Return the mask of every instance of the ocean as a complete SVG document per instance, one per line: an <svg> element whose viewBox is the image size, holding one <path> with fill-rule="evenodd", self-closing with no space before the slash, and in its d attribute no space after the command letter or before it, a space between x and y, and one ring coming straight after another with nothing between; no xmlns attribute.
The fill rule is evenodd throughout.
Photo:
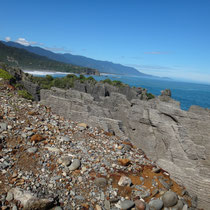
<svg viewBox="0 0 210 210"><path fill-rule="evenodd" d="M131 86L146 88L149 92L157 96L161 94L161 90L168 89L170 89L172 93L172 98L178 101L180 101L181 105L181 109L186 110L188 110L191 105L196 105L200 106L204 108L209 108L210 110L210 85L204 84L198 84L194 83L182 82L171 80L151 78L145 77L134 76L122 75L118 75L104 74L100 76L92 76L98 81L103 80L108 78L112 80L118 80ZM54 77L62 77L66 76L66 73L56 72L58 73L49 72L45 72L41 73L36 71L32 72L27 72L37 76L43 76L47 74L49 74L53 76Z"/></svg>

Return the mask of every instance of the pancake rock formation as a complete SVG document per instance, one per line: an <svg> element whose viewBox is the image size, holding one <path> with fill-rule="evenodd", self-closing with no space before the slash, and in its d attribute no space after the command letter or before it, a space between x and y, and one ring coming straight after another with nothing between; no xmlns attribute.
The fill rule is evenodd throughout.
<svg viewBox="0 0 210 210"><path fill-rule="evenodd" d="M147 101L141 100L140 98L130 97L121 93L112 91L107 94L105 90L98 89L94 90L94 94L72 89L64 90L56 88L49 90L41 90L41 103L51 107L54 112L72 120L83 122L94 127L100 127L107 131L112 133L124 139L129 138L134 145L142 149L151 160L156 162L159 166L170 173L171 177L179 183L184 185L190 194L198 196L198 208L208 209L210 204L210 137L209 133L210 129L210 110L192 106L189 111L184 111L180 109L178 102L171 99L171 92L168 90L162 92L161 96Z"/></svg>

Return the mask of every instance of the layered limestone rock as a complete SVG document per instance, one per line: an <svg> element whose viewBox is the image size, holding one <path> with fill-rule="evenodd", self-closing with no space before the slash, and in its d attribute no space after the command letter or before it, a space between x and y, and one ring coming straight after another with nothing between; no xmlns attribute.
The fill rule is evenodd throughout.
<svg viewBox="0 0 210 210"><path fill-rule="evenodd" d="M105 96L98 95L97 100L95 95L73 90L64 90L53 88L50 90L41 90L41 100L43 104L51 107L54 112L64 116L73 120L84 122L92 126L98 126L121 137L130 138L133 143L144 151L150 159L154 161L162 168L170 173L172 178L186 187L190 194L198 196L198 204L200 208L208 209L210 202L210 137L209 133L210 129L210 111L197 107L193 107L188 111L180 110L179 103L170 98L170 92L163 92L159 98L152 99L148 101L144 101L137 98L129 100L126 96L115 92L111 92Z"/></svg>

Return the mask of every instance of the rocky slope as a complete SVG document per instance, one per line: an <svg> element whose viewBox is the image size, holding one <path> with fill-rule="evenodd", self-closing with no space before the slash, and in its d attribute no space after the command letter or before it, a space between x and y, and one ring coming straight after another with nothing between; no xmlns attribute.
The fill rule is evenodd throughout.
<svg viewBox="0 0 210 210"><path fill-rule="evenodd" d="M165 209L195 209L197 204L195 198L191 198L186 190L170 179L169 174L160 168L153 162L147 159L142 150L135 147L132 144L124 135L117 136L89 124L85 124L86 118L83 118L83 124L72 120L75 118L70 116L70 109L66 110L69 100L63 96L61 98L61 90L56 90L56 94L43 92L45 96L45 103L49 103L53 99L50 104L54 112L57 102L61 102L68 101L68 103L64 103L62 108L70 119L65 119L59 115L53 114L49 108L37 102L33 102L20 98L12 87L0 81L0 205L1 209L52 209L56 210L63 209L94 209L98 210L107 209ZM92 102L90 95L80 93L76 91L68 91L70 99L74 99L72 103L71 110L80 113L79 107L86 109L82 104L82 100ZM128 106L126 98L119 94L113 95L109 98L113 97L124 98L125 104L120 106ZM90 108L98 108L93 104L89 103ZM110 128L113 134L114 128Z"/></svg>
<svg viewBox="0 0 210 210"><path fill-rule="evenodd" d="M197 195L199 208L208 209L210 204L210 195L209 191L210 187L210 152L210 138L209 134L210 128L210 110L200 108L193 106L188 112L181 110L178 103L170 98L170 91L164 91L160 97L148 101L140 100L142 98L129 97L118 92L110 92L107 96L105 88L98 87L98 90L88 93L75 90L63 90L55 88L51 90L41 90L41 103L51 107L53 112L61 115L68 119L76 120L80 122L84 122L94 127L97 126L102 128L106 131L111 132L123 138L129 137L134 145L143 150L149 158L157 163L161 167L168 171L177 182L185 186L192 196Z"/></svg>

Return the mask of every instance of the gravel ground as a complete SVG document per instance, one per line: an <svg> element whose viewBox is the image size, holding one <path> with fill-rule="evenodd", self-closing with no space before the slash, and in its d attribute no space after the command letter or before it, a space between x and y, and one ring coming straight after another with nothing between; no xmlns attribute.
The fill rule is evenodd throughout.
<svg viewBox="0 0 210 210"><path fill-rule="evenodd" d="M52 113L50 109L36 102L32 102L22 98L18 97L16 91L9 89L7 85L1 83L0 88L0 208L6 209L98 209L166 209L173 206L176 209L195 209L196 205L196 198L191 198L183 187L171 180L169 174L157 166L147 158L142 150L134 147L129 140L123 140L118 137L104 131L99 128L93 128L83 123L75 122L65 119Z"/></svg>

